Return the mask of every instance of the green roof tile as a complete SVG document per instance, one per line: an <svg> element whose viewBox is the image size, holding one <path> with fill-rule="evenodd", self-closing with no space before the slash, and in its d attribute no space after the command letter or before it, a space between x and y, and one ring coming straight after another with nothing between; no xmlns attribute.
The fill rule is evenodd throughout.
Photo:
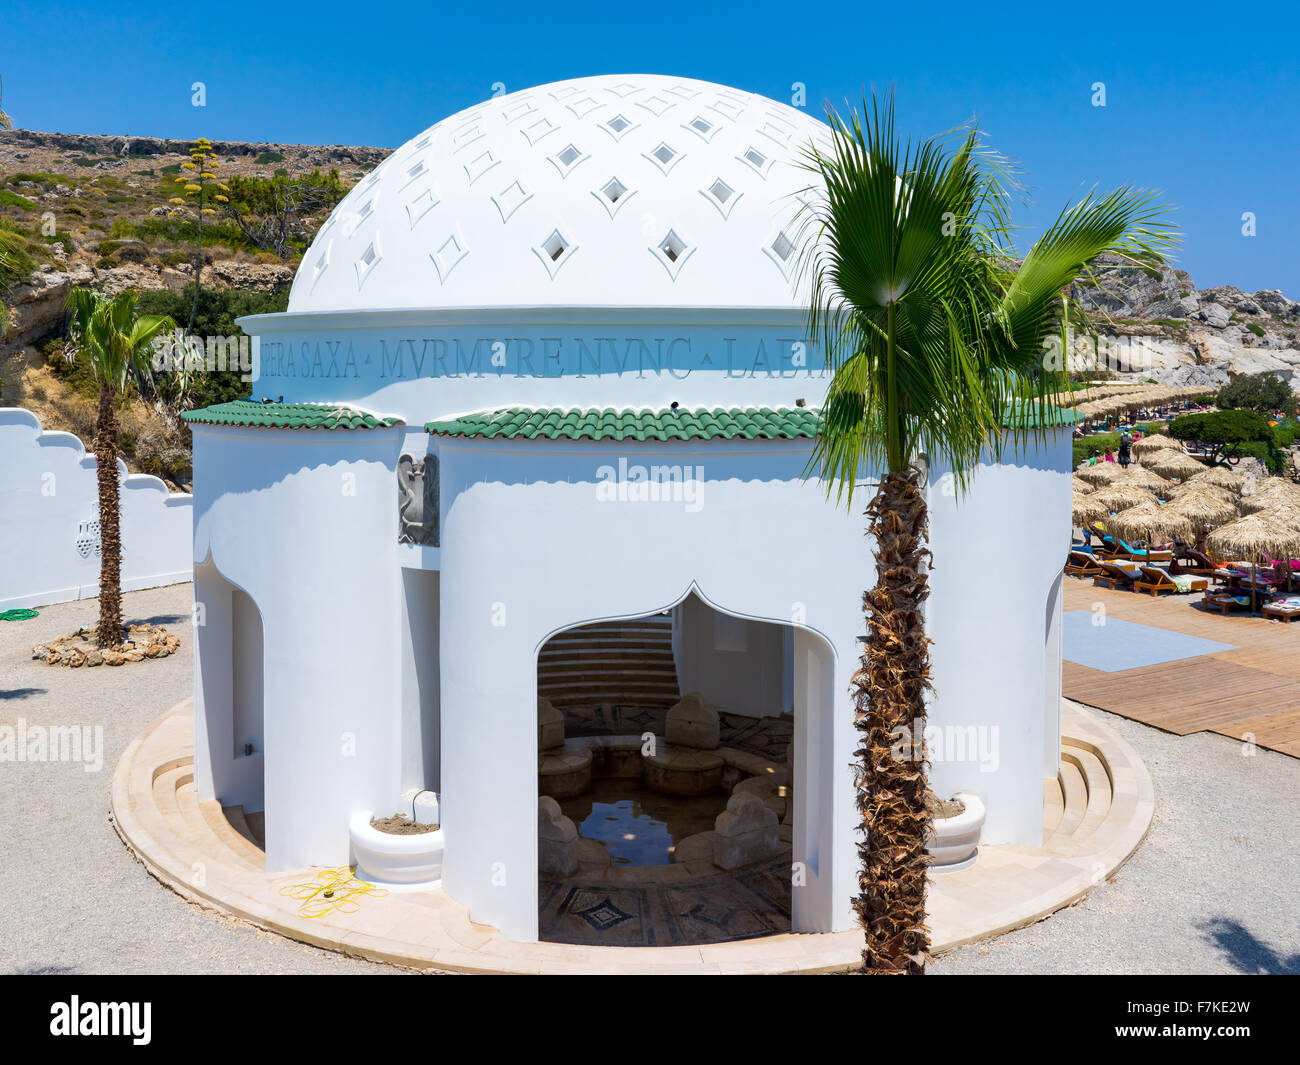
<svg viewBox="0 0 1300 1065"><path fill-rule="evenodd" d="M719 408L642 410L538 408L513 407L465 414L455 418L427 423L424 428L431 434L490 439L561 439L650 441L733 439L814 439L821 426L820 412L812 408ZM1066 427L1079 420L1073 411L1039 406L1021 408L1019 404L1009 409L1004 425L1024 424L1026 428L1052 425Z"/></svg>
<svg viewBox="0 0 1300 1065"><path fill-rule="evenodd" d="M613 409L507 408L493 411L472 412L453 419L426 423L425 430L433 434L468 437L511 439L559 439L657 441L729 439L813 439L821 423L818 411L805 408L781 409L768 408L624 410Z"/></svg>
<svg viewBox="0 0 1300 1065"><path fill-rule="evenodd" d="M182 413L181 417L192 424L219 425L285 429L371 429L392 427L403 423L399 417L379 417L344 405L305 403L266 403L245 399L222 403Z"/></svg>

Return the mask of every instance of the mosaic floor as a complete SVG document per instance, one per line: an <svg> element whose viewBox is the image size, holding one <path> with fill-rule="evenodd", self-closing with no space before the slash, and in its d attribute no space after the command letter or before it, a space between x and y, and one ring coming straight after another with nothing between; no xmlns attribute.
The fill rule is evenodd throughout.
<svg viewBox="0 0 1300 1065"><path fill-rule="evenodd" d="M790 857L784 856L740 870L668 883L621 884L584 881L582 875L562 880L539 880L540 940L582 945L641 947L717 943L791 931Z"/></svg>

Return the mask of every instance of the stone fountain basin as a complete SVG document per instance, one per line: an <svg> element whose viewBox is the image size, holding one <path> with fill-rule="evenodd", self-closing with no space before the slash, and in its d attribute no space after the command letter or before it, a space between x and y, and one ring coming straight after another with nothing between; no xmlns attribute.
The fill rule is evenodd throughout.
<svg viewBox="0 0 1300 1065"><path fill-rule="evenodd" d="M444 830L409 835L397 835L378 831L370 823L375 811L363 810L353 813L349 823L351 850L357 878L394 891L413 891L428 890L440 886L444 846Z"/></svg>

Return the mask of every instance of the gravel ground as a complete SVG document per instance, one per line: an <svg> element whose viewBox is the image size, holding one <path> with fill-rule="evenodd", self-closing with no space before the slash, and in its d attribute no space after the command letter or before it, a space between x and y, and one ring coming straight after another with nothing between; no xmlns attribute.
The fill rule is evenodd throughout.
<svg viewBox="0 0 1300 1065"><path fill-rule="evenodd" d="M108 820L110 779L123 750L141 730L192 690L191 585L126 593L123 612L128 620L163 624L182 638L181 650L169 657L116 667L68 669L30 660L31 646L96 622L96 600L42 607L38 619L0 623L0 724L103 726L103 761L97 772L71 763L0 763L0 810L4 857L0 868L0 973L381 973L398 971L286 940L192 906L150 877L124 846Z"/></svg>
<svg viewBox="0 0 1300 1065"><path fill-rule="evenodd" d="M197 909L154 881L127 851L108 822L110 779L117 760L134 736L191 690L190 585L126 594L126 617L165 625L182 637L181 650L169 658L111 668L56 669L30 659L31 646L95 621L95 601L53 605L29 622L0 622L0 724L103 726L103 763L92 773L79 764L0 762L0 805L5 856L0 874L0 972L141 973L383 973L397 970L310 948ZM1300 820L1300 761L1264 749L1246 758L1239 743L1209 734L1175 737L1108 714L1101 714L1144 758L1156 786L1156 815L1148 838L1129 862L1078 905L1032 927L951 952L933 963L932 973L1300 973L1300 859L1294 827Z"/></svg>
<svg viewBox="0 0 1300 1065"><path fill-rule="evenodd" d="M1015 973L1254 974L1300 974L1300 863L1296 827L1300 819L1300 760L1262 749L1246 757L1242 744L1207 732L1178 737L1111 714L1090 710L1129 742L1143 759L1155 785L1155 815L1147 838L1127 864L1077 904L1037 924L1002 937L952 950L934 963L930 971L937 974Z"/></svg>

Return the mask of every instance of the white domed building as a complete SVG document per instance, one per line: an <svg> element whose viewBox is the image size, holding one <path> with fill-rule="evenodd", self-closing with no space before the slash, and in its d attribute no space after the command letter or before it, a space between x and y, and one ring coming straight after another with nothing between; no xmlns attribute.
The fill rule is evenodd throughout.
<svg viewBox="0 0 1300 1065"><path fill-rule="evenodd" d="M201 797L264 812L267 872L357 860L349 826L359 812L389 813L416 789L436 791L444 846L440 889L510 938L537 940L539 925L539 696L549 692L566 717L584 691L607 712L697 691L728 720L785 721L790 731L785 839L800 875L790 906L796 932L852 929L857 870L850 681L858 663L862 592L875 574L863 516L837 505L805 470L828 373L804 340L806 312L796 274L806 146L829 143L824 123L755 94L689 79L638 75L582 78L501 96L441 121L406 143L348 193L304 256L286 313L242 319L260 360L253 399L193 412L196 602L195 783ZM1060 559L1068 543L1069 432L1052 444L1007 464L990 460L959 501L938 468L929 475L935 567L929 611L936 691L931 722L964 739L933 767L935 791L978 793L987 808L983 842L1039 845L1043 833L1042 778L1056 775L1060 748ZM573 640L574 629L647 619L662 646L652 685L643 671L602 689L601 647Z"/></svg>

